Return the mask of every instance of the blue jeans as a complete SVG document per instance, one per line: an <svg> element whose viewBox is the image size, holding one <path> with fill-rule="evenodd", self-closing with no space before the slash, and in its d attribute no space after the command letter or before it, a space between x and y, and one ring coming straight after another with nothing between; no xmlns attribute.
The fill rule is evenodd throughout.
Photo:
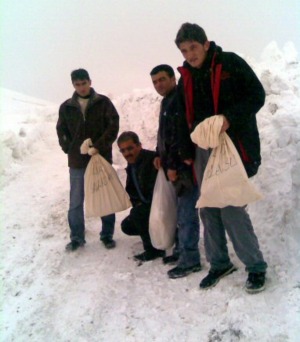
<svg viewBox="0 0 300 342"><path fill-rule="evenodd" d="M69 168L70 178L70 202L68 214L68 220L71 232L70 235L71 241L85 242L85 232L84 209L84 178L85 168L79 169ZM102 230L100 233L100 238L112 238L114 233L115 219L115 214L111 214L106 216L101 217L102 225Z"/></svg>
<svg viewBox="0 0 300 342"><path fill-rule="evenodd" d="M195 185L191 191L186 191L182 196L178 197L177 218L178 235L179 253L179 257L178 266L184 268L196 265L196 264L200 263L199 240L200 227L198 211L195 207L197 201L199 196L198 186Z"/></svg>

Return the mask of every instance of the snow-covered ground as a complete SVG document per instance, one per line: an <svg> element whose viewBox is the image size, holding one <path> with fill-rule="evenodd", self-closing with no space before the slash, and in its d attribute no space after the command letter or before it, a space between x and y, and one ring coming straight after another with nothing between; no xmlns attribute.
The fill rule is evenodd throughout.
<svg viewBox="0 0 300 342"><path fill-rule="evenodd" d="M221 280L215 288L203 292L197 286L209 269L201 239L200 246L203 271L181 279L171 280L166 276L169 267L156 260L138 266L131 257L143 249L139 238L125 236L120 229L120 222L127 212L118 213L115 234L117 249L106 250L99 241L100 223L98 219L88 219L86 225L87 246L73 253L65 253L64 246L70 240L67 219L69 184L66 157L58 146L55 128L58 106L1 88L0 109L1 124L0 129L1 164L0 172L1 226L1 316L0 341L76 341L80 342L101 341L116 342L165 341L192 342L233 341L300 342L300 146L300 67L293 45L289 42L281 51L273 42L264 50L260 64L248 59L262 81L267 93L266 104L257 116L261 135L263 163L254 181L264 195L264 199L249 206L249 211L266 260L269 265L266 291L256 295L246 294L243 288L247 275L229 243L231 258L240 270ZM160 98L152 89L138 90L113 100L121 117L121 131L131 129L138 133L145 148L154 148ZM115 146L114 151L114 165L123 181L125 162Z"/></svg>

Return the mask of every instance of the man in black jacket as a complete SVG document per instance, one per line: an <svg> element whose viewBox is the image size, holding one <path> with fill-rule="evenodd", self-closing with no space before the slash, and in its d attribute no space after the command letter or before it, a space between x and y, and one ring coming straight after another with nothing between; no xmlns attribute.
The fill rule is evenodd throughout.
<svg viewBox="0 0 300 342"><path fill-rule="evenodd" d="M154 165L158 169L162 166L168 178L175 185L177 196L177 241L172 255L163 258L164 263L177 262L177 266L168 271L169 278L180 278L201 270L199 247L199 222L198 211L195 207L199 194L197 185L193 177L192 167L183 163L180 157L178 147L178 115L176 91L176 81L173 68L168 65L162 64L152 69L150 73L153 85L157 92L163 97L160 110L159 123L157 138L157 156L154 160Z"/></svg>
<svg viewBox="0 0 300 342"><path fill-rule="evenodd" d="M88 72L83 69L73 70L71 74L72 83L75 89L73 96L62 104L59 110L59 116L56 128L60 146L64 152L68 155L68 163L70 175L70 204L68 214L68 220L71 232L70 236L71 242L66 245L67 250L74 251L85 244L85 232L84 211L83 207L84 199L84 173L91 156L99 152L108 162L112 163L112 145L117 136L119 128L119 117L117 112L111 101L104 95L97 94L91 86L91 81ZM102 230L100 234L100 239L107 248L115 248L115 242L113 238L115 220L115 215L111 214L101 218L102 222ZM90 138L93 144L85 155L80 153L80 147L84 141Z"/></svg>
<svg viewBox="0 0 300 342"><path fill-rule="evenodd" d="M192 163L193 153L189 138L191 132L203 120L213 115L223 115L223 126L221 132L226 131L237 148L249 177L253 176L257 171L261 161L260 154L260 143L255 115L264 103L265 95L263 87L253 71L245 61L234 53L225 52L213 42L208 41L204 30L196 24L184 23L177 34L175 42L185 59L183 67L178 68L181 75L178 87L180 132L179 141L181 155L187 164ZM200 289L206 289L216 285L220 279L236 270L229 258L225 231L227 232L233 244L235 251L242 262L246 265L246 269L249 273L245 288L247 292L252 293L262 291L265 286L265 274L267 265L263 258L251 221L244 207L228 206L224 208L202 208L200 212L205 231L204 235L206 255L211 267L208 275L200 283ZM200 190L203 176L210 152L197 147L195 165Z"/></svg>
<svg viewBox="0 0 300 342"><path fill-rule="evenodd" d="M129 195L133 207L132 208L129 215L122 221L121 226L123 232L128 235L139 235L142 240L144 248L144 252L134 256L135 259L141 261L149 261L165 255L164 251L156 249L152 245L149 233L149 219L154 187L157 175L157 171L153 165L153 161L155 156L155 152L143 149L137 134L131 131L126 131L121 134L117 141L120 151L129 164L126 169L127 175L126 186L126 190Z"/></svg>

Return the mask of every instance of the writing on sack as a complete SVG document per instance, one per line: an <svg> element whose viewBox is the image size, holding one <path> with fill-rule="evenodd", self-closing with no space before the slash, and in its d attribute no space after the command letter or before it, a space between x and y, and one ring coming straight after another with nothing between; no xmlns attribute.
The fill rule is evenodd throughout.
<svg viewBox="0 0 300 342"><path fill-rule="evenodd" d="M113 175L111 174L107 174L105 170L102 166L98 166L98 164L93 170L93 175L99 175L99 178L95 179L92 185L92 191L93 193L97 192L101 188L108 185L109 181L111 181L113 177Z"/></svg>
<svg viewBox="0 0 300 342"><path fill-rule="evenodd" d="M213 162L208 166L211 166L207 169L207 173L205 179L209 179L213 177L223 173L236 166L237 166L237 161L234 155L232 154L224 153L223 152L225 149L225 139L222 139L221 145L220 148L221 149L220 158L218 163L214 162L217 156L217 152L213 149L211 154L211 158Z"/></svg>

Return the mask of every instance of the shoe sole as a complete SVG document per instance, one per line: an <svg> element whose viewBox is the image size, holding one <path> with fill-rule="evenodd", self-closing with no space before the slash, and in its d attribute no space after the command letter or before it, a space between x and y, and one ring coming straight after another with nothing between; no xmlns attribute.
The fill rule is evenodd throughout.
<svg viewBox="0 0 300 342"><path fill-rule="evenodd" d="M73 252L79 249L80 248L84 247L84 244L83 244L81 245L80 245L74 248L70 247L69 248L65 247L65 251L69 252Z"/></svg>
<svg viewBox="0 0 300 342"><path fill-rule="evenodd" d="M249 294L255 294L261 292L265 290L265 285L263 285L263 286L257 289L247 289L245 286L245 291Z"/></svg>
<svg viewBox="0 0 300 342"><path fill-rule="evenodd" d="M177 264L179 259L174 260L174 259L170 261L164 261L163 259L162 263L165 265L173 265Z"/></svg>
<svg viewBox="0 0 300 342"><path fill-rule="evenodd" d="M211 285L207 287L202 288L204 287L199 286L201 290L205 290L215 287L221 279L228 275L232 274L233 272L237 271L237 268L234 266L225 273L219 277L216 281L216 282Z"/></svg>
<svg viewBox="0 0 300 342"><path fill-rule="evenodd" d="M169 266L175 265L179 262L177 261L173 261L169 262L163 262L163 265L169 265L167 266L171 265Z"/></svg>
<svg viewBox="0 0 300 342"><path fill-rule="evenodd" d="M156 257L151 259L146 259L148 260L144 259L141 259L134 257L133 258L135 261L142 262L142 263L152 261L157 259L161 257L159 256Z"/></svg>
<svg viewBox="0 0 300 342"><path fill-rule="evenodd" d="M116 247L115 243L114 245L105 245L104 243L104 247L107 249L112 249Z"/></svg>
<svg viewBox="0 0 300 342"><path fill-rule="evenodd" d="M106 249L112 249L116 247L116 242L114 241L105 243L104 241L100 239L100 243L101 241L102 243Z"/></svg>
<svg viewBox="0 0 300 342"><path fill-rule="evenodd" d="M169 275L168 273L168 277L171 279L176 279L185 277L192 273L195 273L201 271L201 267L197 268L196 268L186 272L186 273L179 275Z"/></svg>

